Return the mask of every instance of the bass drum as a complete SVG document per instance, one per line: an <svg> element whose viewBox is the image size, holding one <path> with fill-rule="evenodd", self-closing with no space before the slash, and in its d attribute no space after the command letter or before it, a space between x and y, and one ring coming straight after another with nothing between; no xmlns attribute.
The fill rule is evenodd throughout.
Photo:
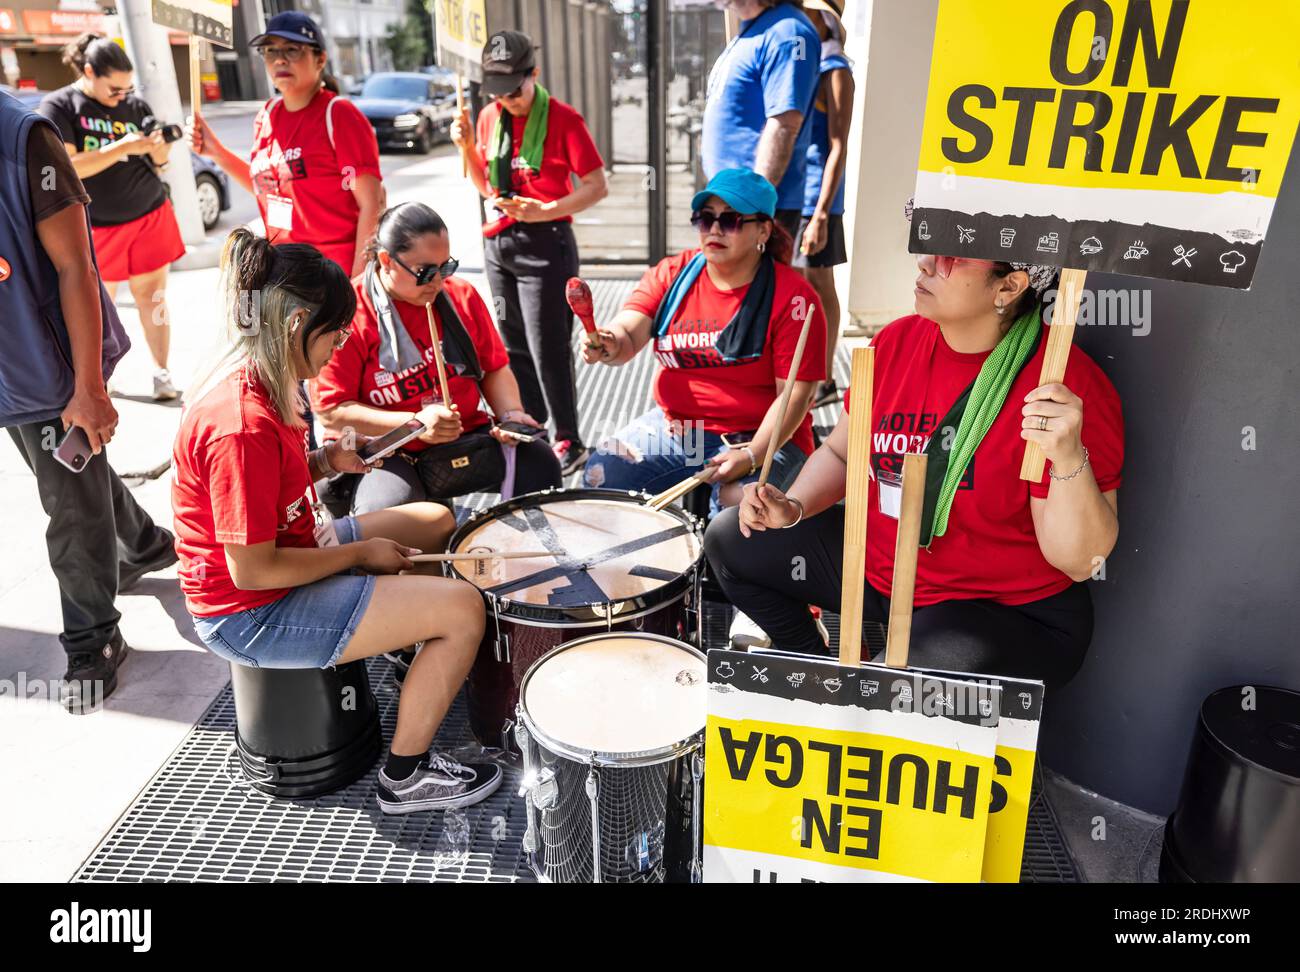
<svg viewBox="0 0 1300 972"><path fill-rule="evenodd" d="M523 681L516 731L525 766L523 788L528 816L523 848L535 873L544 881L563 883L635 883L700 881L703 766L702 746L706 714L705 655L683 642L652 635L609 633L579 639L554 649L534 666Z"/></svg>
<svg viewBox="0 0 1300 972"><path fill-rule="evenodd" d="M550 490L522 496L471 516L450 538L449 552L550 551L547 557L504 560L452 561L444 564L445 574L474 583L483 591L487 612L485 634L466 686L469 720L475 736L484 746L514 749L513 726L520 685L532 664L559 645L589 633L629 631L661 635L699 645L701 636L700 578L703 550L700 521L679 509L651 510L644 506L645 494L602 489Z"/></svg>

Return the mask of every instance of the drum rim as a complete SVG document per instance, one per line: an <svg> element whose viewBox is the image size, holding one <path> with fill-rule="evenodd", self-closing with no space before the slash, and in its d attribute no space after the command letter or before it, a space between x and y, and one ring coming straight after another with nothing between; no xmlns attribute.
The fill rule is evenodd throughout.
<svg viewBox="0 0 1300 972"><path fill-rule="evenodd" d="M530 666L519 686L516 713L518 720L524 724L532 738L549 751L579 763L610 767L635 768L673 761L699 748L703 743L705 725L686 738L652 749L621 752L589 749L575 746L556 739L539 728L528 712L525 700L528 686L534 674L548 659L566 649L590 642L615 638L633 638L657 641L686 651L696 656L707 665L707 655L684 641L653 633L610 631L586 636L557 645L539 658Z"/></svg>
<svg viewBox="0 0 1300 972"><path fill-rule="evenodd" d="M541 624L578 622L616 623L671 602L693 586L705 556L699 519L687 511L670 506L658 511L680 520L697 540L697 556L689 568L660 586L633 597L566 607L530 603L494 594L474 584L485 599L489 613L515 620L524 619ZM446 550L453 552L468 533L489 515L495 516L525 508L530 499L546 497L544 504L581 499L635 501L642 502L653 497L644 492L598 488L550 488L520 495L486 509L474 511L449 537ZM611 619L596 609L601 605L628 604L632 608ZM473 583L454 570L453 562L442 563L444 577Z"/></svg>

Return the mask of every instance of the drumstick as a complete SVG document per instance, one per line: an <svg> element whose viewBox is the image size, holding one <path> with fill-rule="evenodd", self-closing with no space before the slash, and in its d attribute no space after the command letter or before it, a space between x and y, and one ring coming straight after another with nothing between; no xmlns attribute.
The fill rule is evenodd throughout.
<svg viewBox="0 0 1300 972"><path fill-rule="evenodd" d="M412 555L409 559L415 562L442 562L462 560L519 559L545 557L557 557L555 553L543 550L541 551L479 552L466 552Z"/></svg>
<svg viewBox="0 0 1300 972"><path fill-rule="evenodd" d="M768 481L771 466L775 452L785 444L781 437L790 400L816 306L810 303L808 308L782 394L770 443L765 455L758 483L759 488Z"/></svg>
<svg viewBox="0 0 1300 972"><path fill-rule="evenodd" d="M588 346L598 349L601 345L594 320L594 303L589 285L579 277L570 277L566 285L566 299L571 309L578 317L588 336Z"/></svg>
<svg viewBox="0 0 1300 972"><path fill-rule="evenodd" d="M693 475L677 483L648 500L645 505L650 509L659 510L666 506L687 493L706 480L712 471L712 467L706 467Z"/></svg>
<svg viewBox="0 0 1300 972"><path fill-rule="evenodd" d="M442 353L441 344L436 331L433 308L431 303L427 303L426 306L431 342L437 369L442 402L445 407L450 408L452 404L449 392L445 361Z"/></svg>

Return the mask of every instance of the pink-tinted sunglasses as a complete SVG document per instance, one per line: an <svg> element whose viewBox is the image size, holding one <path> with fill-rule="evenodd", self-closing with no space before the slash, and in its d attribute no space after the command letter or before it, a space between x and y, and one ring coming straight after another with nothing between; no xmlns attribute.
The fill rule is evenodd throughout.
<svg viewBox="0 0 1300 972"><path fill-rule="evenodd" d="M950 276L955 265L961 263L991 267L995 265L993 261L971 258L925 254L921 254L917 256L918 265L926 269L928 264L932 264L933 272L942 278L946 279Z"/></svg>

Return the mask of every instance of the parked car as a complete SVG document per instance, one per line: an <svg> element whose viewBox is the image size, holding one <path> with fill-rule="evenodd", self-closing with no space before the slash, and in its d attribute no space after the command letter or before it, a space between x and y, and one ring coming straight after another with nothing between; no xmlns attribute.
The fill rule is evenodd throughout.
<svg viewBox="0 0 1300 972"><path fill-rule="evenodd" d="M216 225L222 212L229 210L231 206L231 197L229 177L215 162L191 152L192 168L194 175L200 213L203 221L205 231L211 231Z"/></svg>
<svg viewBox="0 0 1300 972"><path fill-rule="evenodd" d="M449 128L455 114L456 97L454 84L439 76L413 72L382 72L371 75L365 82L360 95L351 100L371 122L381 149L412 148L421 153L429 152L437 140L449 139Z"/></svg>

